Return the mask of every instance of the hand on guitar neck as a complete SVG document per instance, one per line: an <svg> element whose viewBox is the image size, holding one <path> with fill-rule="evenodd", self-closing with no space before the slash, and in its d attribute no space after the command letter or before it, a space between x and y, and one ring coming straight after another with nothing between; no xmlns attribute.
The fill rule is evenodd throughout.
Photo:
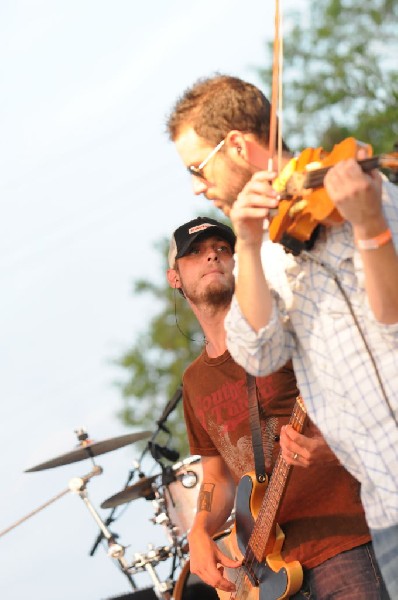
<svg viewBox="0 0 398 600"><path fill-rule="evenodd" d="M333 463L337 464L339 461L328 445L317 427L311 423L307 428L306 435L300 434L290 424L282 427L280 435L280 445L283 458L288 465L304 467L306 468L316 464L328 464Z"/></svg>

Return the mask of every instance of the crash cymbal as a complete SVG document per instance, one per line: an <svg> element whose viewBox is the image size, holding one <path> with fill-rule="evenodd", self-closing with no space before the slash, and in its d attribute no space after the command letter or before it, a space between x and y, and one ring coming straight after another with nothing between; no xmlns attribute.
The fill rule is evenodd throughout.
<svg viewBox="0 0 398 600"><path fill-rule="evenodd" d="M80 461L88 458L106 453L122 447L131 443L149 438L153 432L149 431L142 431L121 436L97 442L87 439L82 442L76 449L28 469L24 472L34 472L52 468Z"/></svg>
<svg viewBox="0 0 398 600"><path fill-rule="evenodd" d="M112 508L141 497L148 499L153 494L152 483L158 478L160 474L142 478L132 485L127 487L120 492L108 498L101 504L101 508Z"/></svg>

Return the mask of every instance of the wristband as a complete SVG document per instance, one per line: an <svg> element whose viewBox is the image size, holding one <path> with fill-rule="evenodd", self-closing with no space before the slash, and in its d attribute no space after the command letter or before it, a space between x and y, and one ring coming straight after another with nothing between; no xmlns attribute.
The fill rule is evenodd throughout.
<svg viewBox="0 0 398 600"><path fill-rule="evenodd" d="M387 243L392 240L392 234L390 229L387 229L376 237L369 239L360 240L356 240L357 247L361 250L374 250L379 248Z"/></svg>

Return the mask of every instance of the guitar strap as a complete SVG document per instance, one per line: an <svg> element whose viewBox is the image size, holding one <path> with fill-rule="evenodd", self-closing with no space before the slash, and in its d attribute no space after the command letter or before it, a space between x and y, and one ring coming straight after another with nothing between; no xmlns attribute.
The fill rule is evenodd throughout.
<svg viewBox="0 0 398 600"><path fill-rule="evenodd" d="M246 378L248 393L248 401L250 425L251 429L252 441L256 478L259 483L263 483L266 479L265 462L259 411L257 391L256 381L255 377L247 373L246 374Z"/></svg>

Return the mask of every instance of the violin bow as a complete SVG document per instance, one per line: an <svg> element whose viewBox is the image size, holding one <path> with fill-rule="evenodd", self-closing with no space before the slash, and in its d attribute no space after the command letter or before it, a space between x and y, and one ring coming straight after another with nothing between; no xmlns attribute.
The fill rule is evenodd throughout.
<svg viewBox="0 0 398 600"><path fill-rule="evenodd" d="M269 148L268 171L274 171L274 158L277 147L278 151L278 159L277 172L279 173L281 167L282 153L282 126L281 122L282 114L282 74L283 52L283 39L281 35L281 17L280 4L279 0L275 0L274 38L273 51L272 86L269 137ZM279 127L277 127L278 114L279 112Z"/></svg>

